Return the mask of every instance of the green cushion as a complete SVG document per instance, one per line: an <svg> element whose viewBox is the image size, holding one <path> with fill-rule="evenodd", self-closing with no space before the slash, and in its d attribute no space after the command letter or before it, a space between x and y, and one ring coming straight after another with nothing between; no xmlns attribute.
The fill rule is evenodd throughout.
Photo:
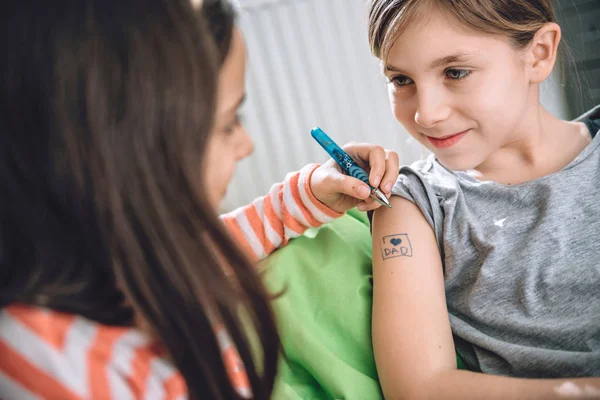
<svg viewBox="0 0 600 400"><path fill-rule="evenodd" d="M344 216L319 228L310 230L270 256L266 261L265 281L270 293L276 293L285 290L284 294L273 302L284 353L273 399L346 399L375 400L383 398L378 382L371 341L372 274L370 229L366 214L353 209Z"/></svg>

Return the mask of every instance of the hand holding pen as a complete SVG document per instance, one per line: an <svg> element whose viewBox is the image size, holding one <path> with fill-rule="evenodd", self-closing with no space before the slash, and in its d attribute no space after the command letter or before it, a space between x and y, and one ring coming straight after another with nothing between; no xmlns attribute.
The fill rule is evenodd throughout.
<svg viewBox="0 0 600 400"><path fill-rule="evenodd" d="M398 177L399 167L399 159L397 153L375 145L367 144L348 144L341 148L319 128L315 128L312 132L313 137L333 157L316 170L311 177L311 189L314 195L322 202L336 211L343 212L356 206L363 211L373 210L384 204L388 206L387 200L390 195L392 186Z"/></svg>

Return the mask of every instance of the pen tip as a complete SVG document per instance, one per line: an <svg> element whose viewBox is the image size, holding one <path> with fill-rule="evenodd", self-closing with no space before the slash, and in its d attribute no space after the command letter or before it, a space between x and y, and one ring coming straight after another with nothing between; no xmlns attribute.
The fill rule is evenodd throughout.
<svg viewBox="0 0 600 400"><path fill-rule="evenodd" d="M374 194L377 201L391 209L392 208L388 198L378 189L374 189Z"/></svg>

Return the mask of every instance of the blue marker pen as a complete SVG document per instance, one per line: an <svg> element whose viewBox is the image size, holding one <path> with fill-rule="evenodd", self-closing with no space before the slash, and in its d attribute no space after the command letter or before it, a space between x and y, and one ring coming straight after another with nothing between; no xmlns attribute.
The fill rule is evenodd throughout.
<svg viewBox="0 0 600 400"><path fill-rule="evenodd" d="M389 201L383 193L377 188L372 187L369 182L368 175L364 169L362 168L346 153L320 128L317 127L311 130L311 135L327 152L340 166L347 174L362 181L371 188L371 192L370 196L378 202L383 205L391 208Z"/></svg>

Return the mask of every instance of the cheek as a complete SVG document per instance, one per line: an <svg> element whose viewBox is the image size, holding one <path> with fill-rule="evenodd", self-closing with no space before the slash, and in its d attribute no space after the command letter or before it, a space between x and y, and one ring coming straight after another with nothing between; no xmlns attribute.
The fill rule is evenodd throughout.
<svg viewBox="0 0 600 400"><path fill-rule="evenodd" d="M236 165L235 153L232 149L227 137L217 134L209 140L204 158L203 171L205 182L205 187L202 195L207 196L214 208L218 209L226 194L228 185L233 177Z"/></svg>
<svg viewBox="0 0 600 400"><path fill-rule="evenodd" d="M397 120L406 128L404 129L410 130L410 126L414 121L414 116L416 112L410 101L406 98L406 94L401 91L396 90L392 88L388 90L388 94L390 102L392 112Z"/></svg>
<svg viewBox="0 0 600 400"><path fill-rule="evenodd" d="M204 171L206 183L214 188L218 188L223 185L224 179L227 175L229 170L230 158L224 148L222 141L215 137L209 144L206 154L205 161L205 167ZM228 179L225 183L228 183Z"/></svg>
<svg viewBox="0 0 600 400"><path fill-rule="evenodd" d="M212 160L212 164L206 169L206 185L205 194L209 199L215 210L218 210L226 195L229 184L232 179L234 170L231 166L231 163L229 159L225 159L221 158Z"/></svg>
<svg viewBox="0 0 600 400"><path fill-rule="evenodd" d="M509 99L507 85L504 85L497 81L489 79L481 85L477 86L469 95L470 99L469 103L471 108L478 113L496 112L504 106Z"/></svg>
<svg viewBox="0 0 600 400"><path fill-rule="evenodd" d="M230 148L226 148L230 151L223 151L216 163L217 166L215 175L217 178L215 185L220 188L224 193L226 191L233 178L236 168L237 164L237 160L234 153L232 152Z"/></svg>
<svg viewBox="0 0 600 400"><path fill-rule="evenodd" d="M465 102L471 115L482 121L492 121L503 124L509 121L521 112L524 108L527 97L527 84L516 70L512 69L505 69L505 70L487 74L472 85L473 90L469 91L468 98Z"/></svg>

